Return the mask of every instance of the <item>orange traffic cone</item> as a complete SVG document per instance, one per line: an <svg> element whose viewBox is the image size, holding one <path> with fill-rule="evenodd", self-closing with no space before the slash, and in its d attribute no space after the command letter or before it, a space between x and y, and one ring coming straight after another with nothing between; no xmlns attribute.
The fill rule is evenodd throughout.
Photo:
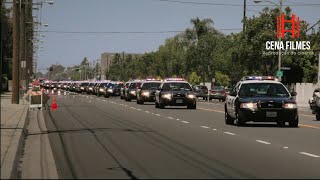
<svg viewBox="0 0 320 180"><path fill-rule="evenodd" d="M56 97L54 95L54 99L52 101L52 105L51 106L52 110L57 110L58 108L56 101Z"/></svg>

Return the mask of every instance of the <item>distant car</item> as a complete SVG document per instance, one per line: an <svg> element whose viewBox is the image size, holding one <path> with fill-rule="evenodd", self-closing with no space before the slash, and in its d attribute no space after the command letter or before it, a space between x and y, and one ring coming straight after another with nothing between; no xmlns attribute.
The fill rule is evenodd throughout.
<svg viewBox="0 0 320 180"><path fill-rule="evenodd" d="M125 94L125 100L128 101L132 101L130 100L135 99L137 98L137 94L136 93L138 88L140 88L140 86L142 83L142 81L134 81L130 83L128 87L127 89L126 87Z"/></svg>
<svg viewBox="0 0 320 180"><path fill-rule="evenodd" d="M186 81L182 79L178 78L170 78L165 80L166 81L162 83L159 88L156 92L156 96L155 107L163 109L166 106L187 106L188 109L196 109L196 102L197 104L196 96L190 84Z"/></svg>
<svg viewBox="0 0 320 180"><path fill-rule="evenodd" d="M103 82L98 85L100 86L97 86L96 94L97 96L104 95L105 97L106 91L106 87L108 86L109 82Z"/></svg>
<svg viewBox="0 0 320 180"><path fill-rule="evenodd" d="M193 86L193 88L195 92L197 98L201 97L203 100L207 100L208 98L208 90L207 86L203 85L197 85Z"/></svg>
<svg viewBox="0 0 320 180"><path fill-rule="evenodd" d="M161 85L161 81L146 81L141 84L141 88L138 89L136 95L137 93L137 104L144 104L144 102L155 102L155 95L156 91L159 87Z"/></svg>
<svg viewBox="0 0 320 180"><path fill-rule="evenodd" d="M216 99L218 99L220 101L225 101L226 97L226 88L225 90L224 86L213 86L211 90L210 91L209 96L209 100Z"/></svg>
<svg viewBox="0 0 320 180"><path fill-rule="evenodd" d="M111 96L119 96L120 94L120 89L123 85L123 83L121 82L111 82L106 86L105 90L104 95L107 99L108 98Z"/></svg>
<svg viewBox="0 0 320 180"><path fill-rule="evenodd" d="M125 99L125 92L129 86L130 82L126 82L120 89L120 99Z"/></svg>

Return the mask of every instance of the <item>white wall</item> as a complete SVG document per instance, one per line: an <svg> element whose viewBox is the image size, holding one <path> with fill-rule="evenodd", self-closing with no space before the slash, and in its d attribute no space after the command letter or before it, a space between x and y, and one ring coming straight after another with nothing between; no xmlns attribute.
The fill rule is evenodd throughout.
<svg viewBox="0 0 320 180"><path fill-rule="evenodd" d="M297 100L298 106L309 106L308 103L309 99L312 95L315 88L320 87L320 84L304 83L296 83L294 88L297 93L296 102Z"/></svg>

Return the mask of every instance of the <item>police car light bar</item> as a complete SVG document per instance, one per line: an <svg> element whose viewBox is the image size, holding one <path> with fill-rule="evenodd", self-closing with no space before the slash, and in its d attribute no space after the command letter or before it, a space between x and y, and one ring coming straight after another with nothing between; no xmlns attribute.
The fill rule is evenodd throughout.
<svg viewBox="0 0 320 180"><path fill-rule="evenodd" d="M276 79L272 76L246 76L245 78L244 76L242 80L274 80Z"/></svg>
<svg viewBox="0 0 320 180"><path fill-rule="evenodd" d="M165 81L185 81L185 79L183 78L166 78Z"/></svg>

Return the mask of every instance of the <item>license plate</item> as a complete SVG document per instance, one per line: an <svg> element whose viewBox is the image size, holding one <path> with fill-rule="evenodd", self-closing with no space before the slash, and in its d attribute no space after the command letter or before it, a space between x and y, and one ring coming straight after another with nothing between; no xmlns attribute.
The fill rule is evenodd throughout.
<svg viewBox="0 0 320 180"><path fill-rule="evenodd" d="M183 100L182 99L178 99L177 98L176 103L183 103Z"/></svg>
<svg viewBox="0 0 320 180"><path fill-rule="evenodd" d="M266 112L266 117L277 117L277 112Z"/></svg>

